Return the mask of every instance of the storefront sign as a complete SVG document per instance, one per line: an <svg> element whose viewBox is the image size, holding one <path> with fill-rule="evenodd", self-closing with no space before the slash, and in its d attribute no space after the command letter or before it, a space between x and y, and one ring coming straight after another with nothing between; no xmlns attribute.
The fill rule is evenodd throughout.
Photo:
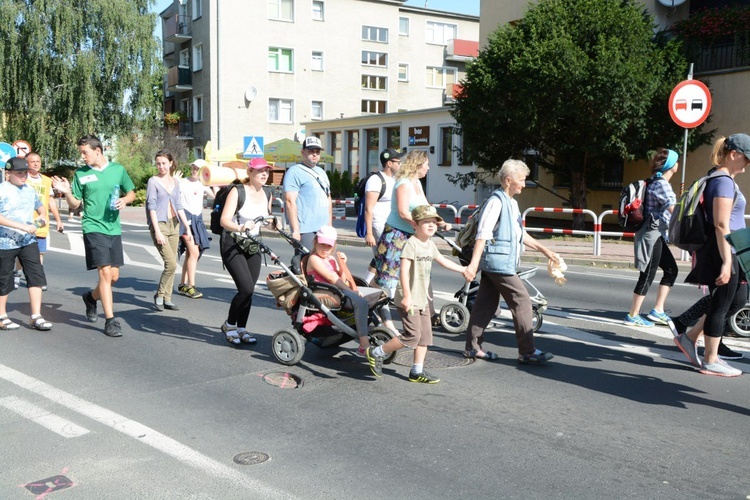
<svg viewBox="0 0 750 500"><path fill-rule="evenodd" d="M429 139L430 133L430 126L422 126L420 127L408 127L408 142L409 146L428 146L430 141Z"/></svg>

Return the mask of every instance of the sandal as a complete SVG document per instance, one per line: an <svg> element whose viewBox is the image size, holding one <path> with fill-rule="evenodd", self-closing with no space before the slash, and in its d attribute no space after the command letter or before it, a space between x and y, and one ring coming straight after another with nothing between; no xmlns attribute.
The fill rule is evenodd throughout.
<svg viewBox="0 0 750 500"><path fill-rule="evenodd" d="M464 352L464 357L472 359L481 359L487 361L495 361L501 358L498 355L490 351L486 351L482 356L478 355L478 351L473 349Z"/></svg>
<svg viewBox="0 0 750 500"><path fill-rule="evenodd" d="M242 343L247 344L253 345L257 343L257 339L251 335L246 331L240 331L242 332L238 332Z"/></svg>
<svg viewBox="0 0 750 500"><path fill-rule="evenodd" d="M11 330L18 329L20 325L17 324L10 320L7 315L3 315L5 316L0 317L0 330Z"/></svg>
<svg viewBox="0 0 750 500"><path fill-rule="evenodd" d="M35 329L41 331L47 331L51 330L53 326L51 322L45 320L41 315L39 315L30 317L30 325Z"/></svg>
<svg viewBox="0 0 750 500"><path fill-rule="evenodd" d="M237 330L236 326L231 326L224 322L221 327L221 331L225 334L227 342L233 345L240 345L241 341L240 334Z"/></svg>

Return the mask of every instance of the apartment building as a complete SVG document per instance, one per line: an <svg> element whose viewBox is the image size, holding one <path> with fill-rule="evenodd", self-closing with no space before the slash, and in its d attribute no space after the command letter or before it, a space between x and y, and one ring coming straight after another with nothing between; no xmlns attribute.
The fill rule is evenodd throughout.
<svg viewBox="0 0 750 500"><path fill-rule="evenodd" d="M466 62L478 51L479 17L406 6L403 0L177 0L161 13L164 64L168 71L165 81L165 114L169 114L180 137L184 138L201 158L207 140L216 149L241 151L244 136L263 136L265 143L284 138L299 138L307 133L304 123L445 106L452 102L455 86L464 76ZM335 144L327 144L326 151L338 154L334 167L358 173L359 165L346 164Z"/></svg>
<svg viewBox="0 0 750 500"><path fill-rule="evenodd" d="M750 52L745 34L745 39L738 37L700 48L694 64L693 78L709 82L712 90L712 108L709 129L716 129L718 135L726 136L738 132L750 133L750 123L747 118L750 113L749 95L750 83ZM654 17L658 29L664 29L677 22L708 8L718 8L750 4L749 0L643 0L644 6ZM588 196L589 209L598 212L616 207L619 196L619 190L622 185L643 177L647 171L646 163L642 162L621 162L610 169L611 175L603 181L603 187L591 189ZM480 0L480 46L485 46L489 35L499 26L522 18L529 4L529 0ZM705 174L710 165L711 146L704 146L687 155L686 184ZM560 206L560 198L542 190L533 188L524 191L520 200L521 205L550 206ZM563 195L567 195L566 186L556 184L557 180L542 170L535 173L542 185L551 187ZM736 179L744 193L750 192L750 175L740 175ZM673 178L673 187L679 192L679 175ZM681 134L683 129L675 125L677 132Z"/></svg>

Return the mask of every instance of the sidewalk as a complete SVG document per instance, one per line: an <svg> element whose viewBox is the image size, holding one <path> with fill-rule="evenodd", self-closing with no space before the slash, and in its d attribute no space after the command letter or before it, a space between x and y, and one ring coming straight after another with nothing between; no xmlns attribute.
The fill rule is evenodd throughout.
<svg viewBox="0 0 750 500"><path fill-rule="evenodd" d="M608 268L633 268L633 242L605 240L602 243L602 256L593 256L593 242L590 237L560 236L549 237L534 232L532 236L538 239L548 248L561 255L568 265L579 265ZM339 244L346 246L365 246L364 240L356 235L355 231L347 226L352 226L351 222L334 220L334 224L339 234ZM146 225L145 207L127 207L121 211L121 221ZM522 258L523 262L542 266L546 266L547 260L541 253L532 251L525 251ZM681 270L686 272L690 267L690 263L680 261L680 250L670 247ZM451 249L448 244L436 238L435 242L442 253L451 254ZM207 224L210 219L210 209L204 209L204 220ZM266 230L263 235L270 238L274 238L274 233ZM67 215L67 208L63 202L63 212Z"/></svg>

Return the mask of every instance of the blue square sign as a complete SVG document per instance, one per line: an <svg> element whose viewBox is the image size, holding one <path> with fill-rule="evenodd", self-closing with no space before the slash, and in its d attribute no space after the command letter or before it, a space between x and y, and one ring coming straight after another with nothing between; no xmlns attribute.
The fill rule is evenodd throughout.
<svg viewBox="0 0 750 500"><path fill-rule="evenodd" d="M243 144L243 158L263 158L264 154L264 140L262 136L245 136Z"/></svg>

